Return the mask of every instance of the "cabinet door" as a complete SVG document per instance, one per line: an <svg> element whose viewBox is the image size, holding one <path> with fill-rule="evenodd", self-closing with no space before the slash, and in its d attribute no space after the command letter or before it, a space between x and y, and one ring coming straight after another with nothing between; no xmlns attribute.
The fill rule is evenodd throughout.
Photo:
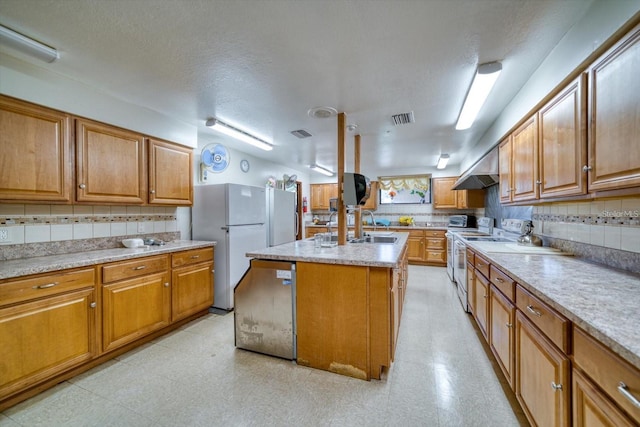
<svg viewBox="0 0 640 427"><path fill-rule="evenodd" d="M467 273L466 277L467 283L467 302L470 312L475 316L475 296L476 292L475 279L475 270L472 264L467 264Z"/></svg>
<svg viewBox="0 0 640 427"><path fill-rule="evenodd" d="M540 197L544 198L585 194L587 189L586 182L586 174L583 170L586 160L586 74L583 74L540 110L539 117L540 182Z"/></svg>
<svg viewBox="0 0 640 427"><path fill-rule="evenodd" d="M0 133L2 141L2 156L0 156L0 200L13 200L56 202L71 202L72 170L70 143L70 117L66 114L9 98L0 96Z"/></svg>
<svg viewBox="0 0 640 427"><path fill-rule="evenodd" d="M91 359L96 353L96 320L95 295L93 287L0 309L0 367L0 400L5 397Z"/></svg>
<svg viewBox="0 0 640 427"><path fill-rule="evenodd" d="M512 201L512 145L512 140L510 136L500 143L499 148L499 178L500 200L501 203L508 203Z"/></svg>
<svg viewBox="0 0 640 427"><path fill-rule="evenodd" d="M614 189L640 186L640 154L639 143L640 117L640 78L638 72L640 68L640 24L593 64L590 70L589 104L591 123L589 138L589 165L591 169L588 175L589 191Z"/></svg>
<svg viewBox="0 0 640 427"><path fill-rule="evenodd" d="M370 210L374 211L377 209L378 205L378 182L376 181L371 181L371 183L370 196L366 202L362 207L362 209ZM336 189L337 191L337 186Z"/></svg>
<svg viewBox="0 0 640 427"><path fill-rule="evenodd" d="M321 184L311 184L310 187L311 194L310 201L310 207L312 211L319 210L324 210L328 209L328 206L324 206L323 187Z"/></svg>
<svg viewBox="0 0 640 427"><path fill-rule="evenodd" d="M515 329L514 330L515 316L515 306L491 284L490 293L490 346L493 353L510 386L513 390L514 375Z"/></svg>
<svg viewBox="0 0 640 427"><path fill-rule="evenodd" d="M434 208L448 208L453 209L457 208L457 201L456 192L452 188L458 178L452 177L448 177L446 178L433 178L432 181L434 204Z"/></svg>
<svg viewBox="0 0 640 427"><path fill-rule="evenodd" d="M213 290L213 263L205 263L173 270L172 275L172 321L174 322L206 309L212 305L214 297Z"/></svg>
<svg viewBox="0 0 640 427"><path fill-rule="evenodd" d="M538 139L537 114L534 114L531 118L524 123L512 133L512 161L511 165L512 169L512 201L533 200L539 198L538 173Z"/></svg>
<svg viewBox="0 0 640 427"><path fill-rule="evenodd" d="M328 184L323 184L323 196L324 200L323 203L327 210L330 209L330 199L339 197L338 196L338 187L337 183L332 183Z"/></svg>
<svg viewBox="0 0 640 427"><path fill-rule="evenodd" d="M395 353L399 329L400 323L403 300L400 287L400 271L396 268L393 272L393 279L391 291L391 319L392 323L391 328L391 359L394 360Z"/></svg>
<svg viewBox="0 0 640 427"><path fill-rule="evenodd" d="M482 274L475 270L474 291L474 307L475 309L473 313L477 323L484 337L488 342L488 328L487 330L489 315L489 282Z"/></svg>
<svg viewBox="0 0 640 427"><path fill-rule="evenodd" d="M516 372L515 390L516 396L522 408L532 425L543 426L570 426L570 404L569 359L552 344L536 327L531 324L521 312L516 310Z"/></svg>
<svg viewBox="0 0 640 427"><path fill-rule="evenodd" d="M168 273L159 273L125 281L110 285L103 285L102 291L103 301L103 350L108 351L123 345L164 327L170 323L171 305L170 306L171 291Z"/></svg>
<svg viewBox="0 0 640 427"><path fill-rule="evenodd" d="M612 403L604 393L584 375L578 369L573 369L572 378L573 414L573 425L577 427L631 427L635 425L633 421L626 416L620 409Z"/></svg>
<svg viewBox="0 0 640 427"><path fill-rule="evenodd" d="M76 157L77 179L76 200L80 202L144 204L147 200L146 193L147 186L144 139L140 134L83 119L76 119Z"/></svg>
<svg viewBox="0 0 640 427"><path fill-rule="evenodd" d="M192 149L167 142L153 139L149 139L149 203L153 204L179 206L179 205L190 206L193 200L192 184L193 180L192 161Z"/></svg>
<svg viewBox="0 0 640 427"><path fill-rule="evenodd" d="M409 236L407 243L408 245L407 254L409 261L424 261L424 238L415 236Z"/></svg>

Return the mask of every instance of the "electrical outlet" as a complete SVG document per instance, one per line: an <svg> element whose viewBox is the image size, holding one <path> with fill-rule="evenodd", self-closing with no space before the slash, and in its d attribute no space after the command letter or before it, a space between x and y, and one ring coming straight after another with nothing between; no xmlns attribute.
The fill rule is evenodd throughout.
<svg viewBox="0 0 640 427"><path fill-rule="evenodd" d="M145 223L143 222L138 222L137 227L137 232L140 233L144 233L145 231Z"/></svg>
<svg viewBox="0 0 640 427"><path fill-rule="evenodd" d="M12 241L11 237L10 228L6 227L0 227L0 243L8 243Z"/></svg>

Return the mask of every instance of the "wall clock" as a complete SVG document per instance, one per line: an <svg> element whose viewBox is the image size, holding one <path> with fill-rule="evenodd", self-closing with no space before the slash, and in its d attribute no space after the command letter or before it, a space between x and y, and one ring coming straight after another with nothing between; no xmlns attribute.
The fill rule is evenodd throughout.
<svg viewBox="0 0 640 427"><path fill-rule="evenodd" d="M241 170L246 173L248 172L250 168L250 164L248 160L244 159L242 161L241 159L240 166Z"/></svg>

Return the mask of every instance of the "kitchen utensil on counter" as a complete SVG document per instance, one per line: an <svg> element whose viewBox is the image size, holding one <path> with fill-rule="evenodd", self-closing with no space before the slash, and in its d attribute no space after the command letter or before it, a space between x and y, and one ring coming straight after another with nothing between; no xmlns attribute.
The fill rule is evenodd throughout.
<svg viewBox="0 0 640 427"><path fill-rule="evenodd" d="M523 224L524 233L517 240L518 245L532 246L542 246L542 241L539 237L532 234L534 227L532 221L525 221Z"/></svg>
<svg viewBox="0 0 640 427"><path fill-rule="evenodd" d="M131 239L126 239L122 240L122 244L126 247L129 248L133 248L140 247L144 245L143 239L137 238L129 238Z"/></svg>

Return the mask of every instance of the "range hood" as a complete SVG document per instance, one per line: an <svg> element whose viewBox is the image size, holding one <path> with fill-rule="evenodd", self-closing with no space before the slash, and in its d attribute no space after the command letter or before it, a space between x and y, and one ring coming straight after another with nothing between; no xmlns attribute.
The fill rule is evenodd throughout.
<svg viewBox="0 0 640 427"><path fill-rule="evenodd" d="M498 147L495 147L477 162L457 180L453 187L454 190L477 189L483 189L499 183L499 163L498 165L499 156Z"/></svg>

